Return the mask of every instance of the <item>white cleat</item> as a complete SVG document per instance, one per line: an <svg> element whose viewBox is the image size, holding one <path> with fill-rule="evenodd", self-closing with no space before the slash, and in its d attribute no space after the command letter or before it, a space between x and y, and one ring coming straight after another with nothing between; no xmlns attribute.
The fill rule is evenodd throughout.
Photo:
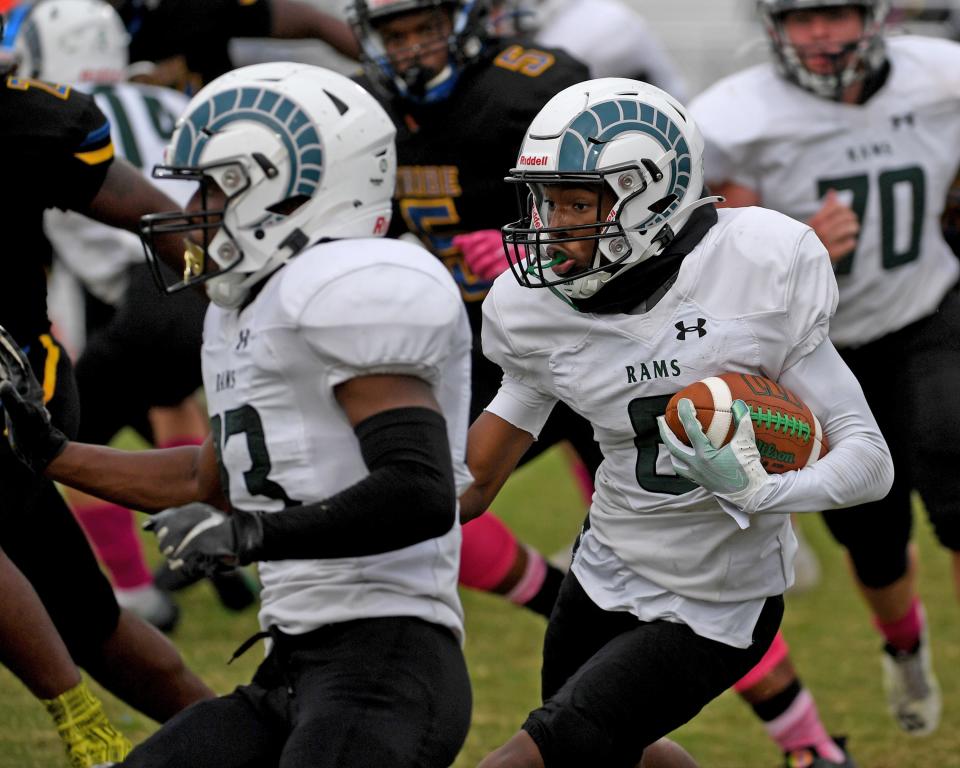
<svg viewBox="0 0 960 768"><path fill-rule="evenodd" d="M889 710L901 729L911 735L920 737L931 734L939 725L942 704L939 686L932 668L932 658L927 631L923 632L916 649L910 652L898 650L887 644L882 655L884 688L886 692Z"/></svg>
<svg viewBox="0 0 960 768"><path fill-rule="evenodd" d="M169 632L173 630L179 621L179 608L171 596L151 583L144 586L131 589L114 588L115 596L120 607L128 610L164 632Z"/></svg>
<svg viewBox="0 0 960 768"><path fill-rule="evenodd" d="M819 584L821 579L821 570L818 557L809 542L796 525L794 529L798 544L798 548L794 560L794 583L787 592L791 594L801 594L811 590Z"/></svg>

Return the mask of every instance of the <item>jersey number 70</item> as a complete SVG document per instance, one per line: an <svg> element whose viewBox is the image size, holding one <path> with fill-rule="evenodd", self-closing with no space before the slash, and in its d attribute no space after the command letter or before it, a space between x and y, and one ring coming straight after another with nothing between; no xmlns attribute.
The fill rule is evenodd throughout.
<svg viewBox="0 0 960 768"><path fill-rule="evenodd" d="M922 168L915 166L881 172L876 179L880 198L880 238L883 269L890 270L919 258L925 211L925 176ZM863 174L854 176L819 180L817 192L819 199L831 189L838 191L849 191L852 195L851 207L862 225L867 206L871 186L869 175ZM909 224L909 238L904 248L898 250L896 226L897 220L896 189L904 185L908 186L912 205L911 216ZM835 274L840 275L850 274L853 267L855 249L835 263Z"/></svg>

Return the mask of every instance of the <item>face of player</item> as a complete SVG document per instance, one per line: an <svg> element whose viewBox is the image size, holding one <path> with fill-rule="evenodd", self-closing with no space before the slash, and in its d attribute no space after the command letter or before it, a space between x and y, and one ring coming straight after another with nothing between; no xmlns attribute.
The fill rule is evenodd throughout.
<svg viewBox="0 0 960 768"><path fill-rule="evenodd" d="M550 259L564 258L551 268L557 276L570 277L592 268L598 241L592 237L603 232L603 226L595 226L597 222L605 221L616 201L613 193L607 186L593 185L578 186L557 184L546 184L541 188L542 198L540 213L545 227L561 227L559 231L549 234L552 240L581 237L586 239L550 244L545 250Z"/></svg>
<svg viewBox="0 0 960 768"><path fill-rule="evenodd" d="M449 11L444 8L434 8L391 16L376 25L376 30L380 35L385 49L395 70L401 77L415 67L435 73L441 72L448 63L447 41L452 32L452 21Z"/></svg>
<svg viewBox="0 0 960 768"><path fill-rule="evenodd" d="M794 47L801 59L803 66L815 74L829 75L846 66L853 53L853 48L864 34L864 22L862 10L855 6L841 6L816 9L798 10L786 13L781 22L787 41Z"/></svg>

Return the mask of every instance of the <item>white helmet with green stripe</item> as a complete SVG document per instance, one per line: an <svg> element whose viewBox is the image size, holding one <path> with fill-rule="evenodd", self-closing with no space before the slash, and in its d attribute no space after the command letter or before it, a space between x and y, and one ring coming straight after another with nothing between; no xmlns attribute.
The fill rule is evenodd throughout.
<svg viewBox="0 0 960 768"><path fill-rule="evenodd" d="M166 164L154 167L154 177L198 182L197 199L188 214L180 211L150 214L141 218L141 235L157 279L169 293L203 282L212 301L224 307L239 307L253 287L307 246L324 239L368 237L386 234L396 173L394 124L375 98L357 84L339 73L306 64L274 62L243 67L220 76L197 93L180 119L166 152ZM185 239L183 277L162 270L157 256L171 236Z"/></svg>
<svg viewBox="0 0 960 768"><path fill-rule="evenodd" d="M700 131L681 105L665 92L645 82L621 78L602 78L573 85L553 97L537 115L527 132L518 159L507 180L524 186L529 193L523 218L503 228L505 246L513 273L525 287L555 287L572 300L588 298L632 267L663 252L697 207L714 202L717 198L701 198L703 187L703 141ZM615 200L609 213L598 209L595 223L575 227L551 226L549 209L544 205L544 186L559 184L597 187ZM553 272L548 245L575 240L594 242L592 263L574 276Z"/></svg>

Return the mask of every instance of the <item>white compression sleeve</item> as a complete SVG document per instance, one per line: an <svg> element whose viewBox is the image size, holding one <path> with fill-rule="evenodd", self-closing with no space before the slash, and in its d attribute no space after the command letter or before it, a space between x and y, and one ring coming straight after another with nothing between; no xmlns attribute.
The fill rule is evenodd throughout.
<svg viewBox="0 0 960 768"><path fill-rule="evenodd" d="M828 339L781 375L778 381L796 394L817 414L829 442L829 452L812 466L796 471L770 476L769 488L757 494L757 500L748 513L778 513L811 512L857 505L882 498L889 490L893 480L893 467L888 448L864 397L859 383Z"/></svg>

